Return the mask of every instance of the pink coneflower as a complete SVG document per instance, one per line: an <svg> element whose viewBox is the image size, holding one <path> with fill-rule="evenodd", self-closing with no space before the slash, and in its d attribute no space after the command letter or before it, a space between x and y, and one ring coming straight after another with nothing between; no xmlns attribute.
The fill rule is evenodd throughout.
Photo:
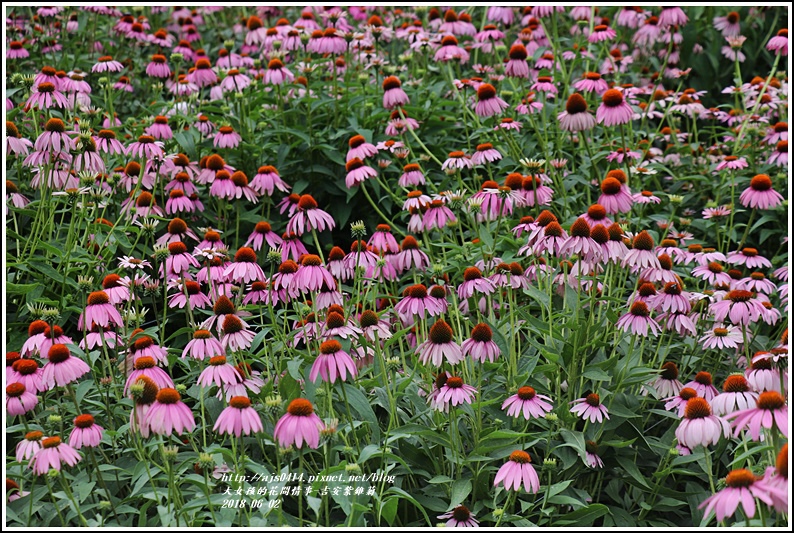
<svg viewBox="0 0 794 533"><path fill-rule="evenodd" d="M349 148L346 158L346 162L358 157L362 161L367 157L371 157L378 154L378 149L373 144L366 142L366 139L361 135L355 135L348 140Z"/></svg>
<svg viewBox="0 0 794 533"><path fill-rule="evenodd" d="M131 295L127 283L130 282L129 278L122 279L118 274L109 274L102 280L102 287L111 304L115 305L130 301ZM103 324L105 325L96 324L104 327L110 324Z"/></svg>
<svg viewBox="0 0 794 533"><path fill-rule="evenodd" d="M677 394L664 398L665 404L665 410L669 411L675 409L679 418L684 416L686 407L689 401L698 397L697 392L692 388L688 387L684 387L679 390Z"/></svg>
<svg viewBox="0 0 794 533"><path fill-rule="evenodd" d="M626 124L631 121L634 113L629 104L625 102L623 94L619 89L608 89L602 96L602 103L597 110L596 115L597 122L609 126Z"/></svg>
<svg viewBox="0 0 794 533"><path fill-rule="evenodd" d="M783 436L788 438L788 409L783 396L778 391L765 391L758 396L755 407L727 414L726 419L734 419L731 423L731 427L735 429L734 437L738 438L743 429L747 428L753 441L759 441L761 437L761 428L772 430L773 424Z"/></svg>
<svg viewBox="0 0 794 533"><path fill-rule="evenodd" d="M758 393L751 390L750 385L745 377L740 374L731 374L725 381L723 385L723 392L715 397L711 403L715 416L724 416L736 411L749 409L756 405L758 397Z"/></svg>
<svg viewBox="0 0 794 533"><path fill-rule="evenodd" d="M768 175L764 174L758 174L752 178L749 187L742 192L739 199L743 206L751 208L768 209L772 209L780 205L784 198L776 191L772 187L772 182Z"/></svg>
<svg viewBox="0 0 794 533"><path fill-rule="evenodd" d="M436 304L434 300L429 298L427 288L421 284L416 284L405 289L403 298L395 305L394 310L400 317L404 324L413 324L415 317L423 320L427 316L435 316L439 315L443 312Z"/></svg>
<svg viewBox="0 0 794 533"><path fill-rule="evenodd" d="M169 435L174 431L180 435L185 431L192 432L196 425L193 414L189 407L181 401L181 396L178 391L172 388L162 388L157 392L156 399L147 412L143 423L152 433L160 435Z"/></svg>
<svg viewBox="0 0 794 533"><path fill-rule="evenodd" d="M730 433L730 427L727 421L712 414L711 408L707 399L696 397L688 400L684 413L684 418L674 433L679 444L691 449L700 446L706 447L711 444L717 444L722 436L729 437Z"/></svg>
<svg viewBox="0 0 794 533"><path fill-rule="evenodd" d="M221 343L225 350L233 352L240 350L244 350L250 347L256 334L239 318L233 314L227 314L224 319L222 325L222 330L223 334L221 338Z"/></svg>
<svg viewBox="0 0 794 533"><path fill-rule="evenodd" d="M731 11L726 16L718 17L714 17L713 22L714 28L720 31L725 38L726 38L739 36L741 31L740 21L740 17L739 13L735 11Z"/></svg>
<svg viewBox="0 0 794 533"><path fill-rule="evenodd" d="M653 251L654 247L653 239L647 231L643 230L635 236L632 242L632 247L624 257L622 263L623 267L630 266L633 272L643 268L652 268L661 269L658 257Z"/></svg>
<svg viewBox="0 0 794 533"><path fill-rule="evenodd" d="M556 116L560 122L560 126L564 131L575 132L585 131L593 128L596 124L596 119L587 110L587 104L584 98L578 93L574 93L568 99L566 105L565 110Z"/></svg>
<svg viewBox="0 0 794 533"><path fill-rule="evenodd" d="M551 76L539 76L534 84L529 88L533 91L543 92L547 93L547 98L552 98L558 93L558 89L554 84Z"/></svg>
<svg viewBox="0 0 794 533"><path fill-rule="evenodd" d="M486 118L498 114L508 107L508 103L498 97L495 89L493 85L486 83L482 83L477 90L477 97L478 101L475 107L475 113L482 118Z"/></svg>
<svg viewBox="0 0 794 533"><path fill-rule="evenodd" d="M598 455L598 446L596 442L588 440L589 441L585 441L586 463L590 468L603 468L604 466L603 460Z"/></svg>
<svg viewBox="0 0 794 533"><path fill-rule="evenodd" d="M165 213L169 215L180 213L191 213L195 211L195 206L189 197L185 196L184 190L174 188L169 193L168 199L165 206ZM168 241L161 243L158 240L158 244L164 244Z"/></svg>
<svg viewBox="0 0 794 533"><path fill-rule="evenodd" d="M668 28L674 26L683 26L688 22L688 18L683 10L679 7L666 7L661 9L659 16L659 26L663 28Z"/></svg>
<svg viewBox="0 0 794 533"><path fill-rule="evenodd" d="M406 187L422 185L426 182L420 166L415 163L409 163L403 167L403 172L398 181L398 185L401 187ZM429 202L429 198L426 199L425 203ZM409 193L409 198L412 198L411 193ZM422 196L420 192L419 197ZM405 206L403 206L404 210Z"/></svg>
<svg viewBox="0 0 794 533"><path fill-rule="evenodd" d="M223 91L228 92L232 91L240 93L248 86L251 84L251 80L248 76L241 74L238 69L234 68L227 71L226 75L220 84L220 87Z"/></svg>
<svg viewBox="0 0 794 533"><path fill-rule="evenodd" d="M476 267L469 267L464 270L463 278L465 282L459 285L457 291L459 299L464 300L472 297L476 293L483 295L492 294L495 290L495 286L491 280L482 276L482 272Z"/></svg>
<svg viewBox="0 0 794 533"><path fill-rule="evenodd" d="M756 511L755 497L770 506L774 503L770 494L749 469L738 469L730 471L725 479L726 487L708 498L698 506L699 510L705 507L704 515L707 519L713 509L719 522L735 514L740 502L747 520L754 518Z"/></svg>
<svg viewBox="0 0 794 533"><path fill-rule="evenodd" d="M707 281L713 286L730 285L731 283L731 278L729 274L725 272L723 266L716 262L710 262L706 264L693 268L692 275Z"/></svg>
<svg viewBox="0 0 794 533"><path fill-rule="evenodd" d="M772 262L762 256L758 255L758 249L746 247L738 250L728 253L726 261L731 264L743 265L750 269L763 268L772 268Z"/></svg>
<svg viewBox="0 0 794 533"><path fill-rule="evenodd" d="M357 158L354 158L346 163L346 173L345 183L347 188L351 188L369 179L377 176L377 171L363 163L361 159Z"/></svg>
<svg viewBox="0 0 794 533"><path fill-rule="evenodd" d="M741 345L743 340L742 333L740 329L730 325L726 327L721 324L715 324L713 328L708 331L704 336L700 338L700 342L703 343L703 348L710 349L735 349Z"/></svg>
<svg viewBox="0 0 794 533"><path fill-rule="evenodd" d="M206 115L202 114L198 116L196 123L195 121L194 126L204 137L209 136L213 132L215 128L215 124L210 121Z"/></svg>
<svg viewBox="0 0 794 533"><path fill-rule="evenodd" d="M406 93L401 87L401 81L395 76L387 76L382 83L382 87L384 91L383 100L383 108L390 109L408 104L410 101Z"/></svg>
<svg viewBox="0 0 794 533"><path fill-rule="evenodd" d="M153 124L146 129L146 133L159 140L165 140L173 138L173 133L168 123L168 118L164 116L156 116Z"/></svg>
<svg viewBox="0 0 794 533"><path fill-rule="evenodd" d="M261 281L265 279L265 275L261 268L257 263L256 252L251 248L245 246L238 249L235 255L233 263L227 267L223 274L231 281L242 283L249 283L255 281Z"/></svg>
<svg viewBox="0 0 794 533"><path fill-rule="evenodd" d="M162 369L158 367L155 358L147 355L136 354L135 361L133 365L133 369L130 373L125 384L124 393L127 394L131 385L135 383L140 377L144 376L150 379L156 384L158 388L170 388L174 387L173 379ZM160 360L163 364L167 363L167 361Z"/></svg>
<svg viewBox="0 0 794 533"><path fill-rule="evenodd" d="M29 359L15 359L9 368L9 360L7 356L6 367L7 365L7 383L20 383L24 385L26 390L35 393L47 391L47 387L43 381L43 372L36 361ZM20 355L16 352L9 352L12 354Z"/></svg>
<svg viewBox="0 0 794 533"><path fill-rule="evenodd" d="M198 379L197 384L198 386L209 388L215 385L221 388L241 382L242 380L235 367L227 362L227 358L223 355L217 355L209 358L209 365L203 370Z"/></svg>
<svg viewBox="0 0 794 533"><path fill-rule="evenodd" d="M273 58L269 62L264 75L264 82L267 84L280 85L286 82L292 82L294 79L294 74L284 66L283 62L277 58Z"/></svg>
<svg viewBox="0 0 794 533"><path fill-rule="evenodd" d="M780 29L775 36L770 39L766 46L767 50L774 52L779 55L786 56L788 53L788 29Z"/></svg>
<svg viewBox="0 0 794 533"><path fill-rule="evenodd" d="M745 376L748 382L753 389L758 392L770 391L781 392L780 371L772 366L773 361L763 352L759 352L754 356L745 372Z"/></svg>
<svg viewBox="0 0 794 533"><path fill-rule="evenodd" d="M689 313L691 309L691 305L689 299L689 293L685 292L678 281L667 281L662 291L655 295L648 298L647 304L658 312L683 313ZM657 281L650 278L646 275L642 275L643 279L654 282ZM666 261L669 262L669 257L663 255Z"/></svg>
<svg viewBox="0 0 794 533"><path fill-rule="evenodd" d="M396 268L401 271L406 271L412 268L419 270L425 270L429 264L429 258L424 252L419 249L419 244L413 236L407 235L403 241L401 247L401 251L394 256L394 263Z"/></svg>
<svg viewBox="0 0 794 533"><path fill-rule="evenodd" d="M601 24L594 26L592 31L588 37L588 42L592 43L596 43L613 40L617 34L615 30L608 26L604 24Z"/></svg>
<svg viewBox="0 0 794 533"><path fill-rule="evenodd" d="M471 158L462 151L453 151L448 154L448 159L446 159L442 165L442 170L451 169L449 170L468 168L473 168L473 163Z"/></svg>
<svg viewBox="0 0 794 533"><path fill-rule="evenodd" d="M41 442L41 447L30 460L28 465L36 475L47 475L51 468L60 471L63 463L69 466L73 466L81 460L81 457L77 451L68 444L62 443L59 436L43 438Z"/></svg>
<svg viewBox="0 0 794 533"><path fill-rule="evenodd" d="M71 355L69 350L64 344L56 344L49 348L47 355L48 361L44 366L42 372L42 380L49 390L56 386L65 386L70 383L75 381L90 371L90 367L85 362L78 358Z"/></svg>
<svg viewBox="0 0 794 533"><path fill-rule="evenodd" d="M600 186L602 195L598 198L597 203L603 206L609 214L625 213L631 211L634 201L632 196L627 187L616 177L613 177L616 173L611 176L606 177L602 182Z"/></svg>
<svg viewBox="0 0 794 533"><path fill-rule="evenodd" d="M475 519L476 515L470 511L467 507L461 505L448 512L436 517L441 520L447 520L444 527L479 527L479 522Z"/></svg>
<svg viewBox="0 0 794 533"><path fill-rule="evenodd" d="M493 364L500 355L500 349L492 339L493 335L490 327L484 323L479 323L472 329L470 338L464 341L461 346L463 356L470 356L475 360L483 364L487 358Z"/></svg>
<svg viewBox="0 0 794 533"><path fill-rule="evenodd" d="M37 152L68 152L72 144L72 140L65 132L65 126L62 120L55 118L51 118L46 123L43 131L35 141L34 148ZM8 128L7 122L7 133L14 130Z"/></svg>
<svg viewBox="0 0 794 533"><path fill-rule="evenodd" d="M632 197L635 203L642 204L650 204L652 203L657 204L661 203L661 199L653 194L654 193L650 191L645 190L638 193L635 193Z"/></svg>
<svg viewBox="0 0 794 533"><path fill-rule="evenodd" d="M127 156L136 157L144 160L159 159L164 158L163 145L162 141L156 141L151 135L141 135L136 142L133 143L128 146L126 154Z"/></svg>
<svg viewBox="0 0 794 533"><path fill-rule="evenodd" d="M635 335L647 336L649 332L654 336L658 336L661 332L661 328L655 320L650 317L650 311L647 304L641 301L635 301L631 306L630 311L619 318L616 324L617 327L628 333L629 332Z"/></svg>
<svg viewBox="0 0 794 533"><path fill-rule="evenodd" d="M431 403L431 408L445 413L449 412L449 406L455 407L464 403L471 404L477 391L475 387L464 383L462 378L455 376L449 376L444 383L438 390L438 394L429 399Z"/></svg>
<svg viewBox="0 0 794 533"><path fill-rule="evenodd" d="M41 448L41 442L44 434L40 431L30 431L25 434L24 439L17 444L15 451L17 461L21 463L30 460Z"/></svg>
<svg viewBox="0 0 794 533"><path fill-rule="evenodd" d="M288 257L292 257L294 260L298 260L302 255L308 253L308 250L297 235L293 233L286 232L282 234L282 245L281 243L282 260L286 261Z"/></svg>
<svg viewBox="0 0 794 533"><path fill-rule="evenodd" d="M75 449L79 449L85 447L98 447L101 441L104 429L96 423L93 416L89 414L80 414L74 420L74 427L69 436L69 445Z"/></svg>
<svg viewBox="0 0 794 533"><path fill-rule="evenodd" d="M314 409L310 401L303 398L296 398L289 404L286 414L279 419L274 428L274 437L278 442L280 446L285 448L294 444L298 448L302 448L304 441L309 448L316 449L319 445L320 431L326 427L318 415L314 413Z"/></svg>
<svg viewBox="0 0 794 533"><path fill-rule="evenodd" d="M24 47L22 42L18 41L11 41L7 50L6 55L7 59L23 59L29 57L29 53Z"/></svg>
<svg viewBox="0 0 794 533"><path fill-rule="evenodd" d="M520 193L527 207L550 205L555 191L543 183L543 174L539 175L534 175L524 176L522 181Z"/></svg>
<svg viewBox="0 0 794 533"><path fill-rule="evenodd" d="M445 62L455 60L459 61L461 65L468 62L470 55L465 49L458 46L458 40L452 35L445 35L441 41L441 45L434 55L434 60L437 62Z"/></svg>
<svg viewBox="0 0 794 533"><path fill-rule="evenodd" d="M544 418L553 408L550 398L544 395L540 395L536 393L535 389L529 386L524 386L519 388L516 394L506 399L501 407L503 411L506 409L506 414L517 418L522 415L527 421L531 418Z"/></svg>
<svg viewBox="0 0 794 533"><path fill-rule="evenodd" d="M328 311L325 322L320 329L322 338L328 339L335 337L339 337L343 339L356 338L362 334L362 331L356 326L352 320L345 321L342 307L338 304L331 304Z"/></svg>
<svg viewBox="0 0 794 533"><path fill-rule="evenodd" d="M433 200L424 215L422 220L424 232L435 228L442 229L450 222L455 222L457 219L451 209L445 205L444 201L439 199L440 200Z"/></svg>
<svg viewBox="0 0 794 533"><path fill-rule="evenodd" d="M327 340L322 343L320 347L320 353L312 365L309 376L309 381L316 382L318 376L325 382L335 383L338 377L343 381L347 380L348 372L352 378L356 378L357 370L355 363L349 354L343 351L340 343L335 340Z"/></svg>
<svg viewBox="0 0 794 533"><path fill-rule="evenodd" d="M222 126L218 131L213 141L213 146L217 148L236 148L243 138L230 126Z"/></svg>
<svg viewBox="0 0 794 533"><path fill-rule="evenodd" d="M430 329L428 339L417 347L417 352L420 362L427 365L429 360L436 367L440 367L445 359L449 364L454 365L464 360L461 349L454 341L452 328L442 319L438 319Z"/></svg>
<svg viewBox="0 0 794 533"><path fill-rule="evenodd" d="M502 159L502 154L496 149L495 149L491 143L483 143L478 145L475 152L471 157L471 162L475 165L485 165L488 163L494 162Z"/></svg>
<svg viewBox="0 0 794 533"><path fill-rule="evenodd" d="M21 416L35 408L38 403L38 399L34 391L29 391L24 384L20 382L10 383L6 388L6 410L8 416Z"/></svg>
<svg viewBox="0 0 794 533"><path fill-rule="evenodd" d="M91 71L92 73L115 72L119 72L123 70L124 66L119 62L115 60L110 56L102 56L97 59L97 63L93 64Z"/></svg>
<svg viewBox="0 0 794 533"><path fill-rule="evenodd" d="M155 54L151 56L151 61L146 67L145 71L148 76L158 78L169 78L171 75L171 70L167 64L165 55L159 54Z"/></svg>
<svg viewBox="0 0 794 533"><path fill-rule="evenodd" d="M40 357L46 358L49 351L52 346L58 344L68 345L73 344L73 340L69 337L65 335L61 327L56 325L53 326L45 325L40 337L34 341L33 347L37 346L37 350ZM32 354L28 351L26 351L27 341L21 351L23 358ZM28 332L30 333L34 326L33 322Z"/></svg>
<svg viewBox="0 0 794 533"><path fill-rule="evenodd" d="M181 242L173 242L168 244L169 255L166 259L164 265L161 265L161 274L165 274L167 279L171 279L183 277L188 273L190 267L199 268L200 265L194 256L188 253L186 245Z"/></svg>
<svg viewBox="0 0 794 533"><path fill-rule="evenodd" d="M316 201L311 195L305 194L300 197L295 213L289 220L286 230L299 236L306 232L316 230L323 231L327 229L331 230L336 226L332 216L319 208Z"/></svg>
<svg viewBox="0 0 794 533"><path fill-rule="evenodd" d="M516 78L529 78L530 73L529 66L527 62L528 53L526 47L520 43L516 43L511 46L508 55L508 60L504 66L506 76Z"/></svg>
<svg viewBox="0 0 794 533"><path fill-rule="evenodd" d="M697 373L694 379L683 386L695 390L698 396L705 399L710 403L720 392L713 386L711 373L702 371Z"/></svg>
<svg viewBox="0 0 794 533"><path fill-rule="evenodd" d="M200 283L189 280L184 280L184 288L182 283L177 280L172 280L169 283L169 289L174 289L177 291L170 296L168 304L170 308L177 307L181 309L189 302L191 309L202 309L206 307L211 307L212 303L208 297L201 290Z"/></svg>
<svg viewBox="0 0 794 533"><path fill-rule="evenodd" d="M656 397L663 398L672 397L678 395L683 387L683 385L678 379L679 373L677 365L670 360L662 365L660 373L652 382L647 385L654 392Z"/></svg>
<svg viewBox="0 0 794 533"><path fill-rule="evenodd" d="M605 229L609 227L613 223L612 220L607 217L606 209L600 204L592 204L588 209L581 217L587 222L591 229L591 233L599 223Z"/></svg>
<svg viewBox="0 0 794 533"><path fill-rule="evenodd" d="M233 435L238 438L245 435L262 432L264 428L260 416L251 406L251 402L246 396L234 396L229 401L229 406L222 411L212 429L222 435L225 434Z"/></svg>
<svg viewBox="0 0 794 533"><path fill-rule="evenodd" d="M580 217L571 225L570 234L558 251L558 256L563 257L578 256L585 261L590 263L602 261L602 251L601 247L596 241L591 238L591 230L589 225L583 217Z"/></svg>
<svg viewBox="0 0 794 533"><path fill-rule="evenodd" d="M716 166L715 171L720 171L725 169L732 170L740 170L748 167L749 165L744 157L739 157L731 155L730 156L726 156L724 160Z"/></svg>
<svg viewBox="0 0 794 533"><path fill-rule="evenodd" d="M769 295L773 294L778 290L776 285L771 280L767 279L763 272L753 272L748 276L737 281L735 285L736 289L744 290Z"/></svg>
<svg viewBox="0 0 794 533"><path fill-rule="evenodd" d="M30 96L26 103L26 107L36 107L44 109L48 109L54 106L60 108L70 108L69 104L62 92L58 91L53 83L47 82L43 82L32 87Z"/></svg>
<svg viewBox="0 0 794 533"><path fill-rule="evenodd" d="M211 62L206 58L199 58L195 64L195 69L189 76L190 81L199 87L209 86L215 84L218 80L217 74L213 71Z"/></svg>
<svg viewBox="0 0 794 533"><path fill-rule="evenodd" d="M386 321L381 319L375 311L369 310L365 310L361 315L359 320L363 336L370 342L373 343L378 340L383 341L392 337L392 334L390 324Z"/></svg>
<svg viewBox="0 0 794 533"><path fill-rule="evenodd" d="M311 254L303 257L300 267L290 283L288 289L293 296L311 291L316 292L320 290L324 283L331 289L336 288L336 281L330 272L322 266L322 262L319 256Z"/></svg>
<svg viewBox="0 0 794 533"><path fill-rule="evenodd" d="M607 407L601 403L599 395L595 393L591 393L584 397L577 399L570 403L575 405L569 410L583 419L588 420L592 423L601 423L605 419L609 420Z"/></svg>
<svg viewBox="0 0 794 533"><path fill-rule="evenodd" d="M723 300L711 304L709 308L710 312L713 313L715 322L723 322L727 317L732 324L739 326L746 326L759 320L766 311L761 301L756 298L756 294L749 291L741 290L731 290L725 295Z"/></svg>
<svg viewBox="0 0 794 533"><path fill-rule="evenodd" d="M726 205L713 208L705 208L702 212L703 219L708 220L714 218L719 218L728 217L731 212L731 208Z"/></svg>
<svg viewBox="0 0 794 533"><path fill-rule="evenodd" d="M509 455L509 460L498 470L494 482L495 487L502 483L505 489L517 491L521 489L522 484L526 492L534 494L538 492L540 487L540 482L537 474L531 463L529 454L520 450L516 450Z"/></svg>
<svg viewBox="0 0 794 533"><path fill-rule="evenodd" d="M272 166L266 165L258 168L257 173L251 181L250 186L252 189L261 195L267 194L268 196L272 196L276 188L282 192L288 192L291 187L281 179L276 168Z"/></svg>
<svg viewBox="0 0 794 533"><path fill-rule="evenodd" d="M281 244L282 240L275 232L273 232L270 224L264 221L260 221L256 225L254 230L245 243L245 246L251 246L253 250L258 251L262 248L263 243L266 242L270 248L278 249Z"/></svg>
<svg viewBox="0 0 794 533"><path fill-rule="evenodd" d="M584 72L582 79L573 84L573 88L586 93L593 92L600 95L607 91L609 87L606 81L602 78L600 74L596 72Z"/></svg>
<svg viewBox="0 0 794 533"><path fill-rule="evenodd" d="M25 156L28 154L33 145L32 141L21 136L15 124L10 121L6 121L6 152L8 155L13 154ZM64 147L69 147L69 137L66 136Z"/></svg>
<svg viewBox="0 0 794 533"><path fill-rule="evenodd" d="M182 358L189 356L195 359L203 361L207 357L211 358L220 355L224 355L224 349L220 342L212 335L210 331L202 329L198 329L193 334L192 338L185 347L182 353Z"/></svg>
<svg viewBox="0 0 794 533"><path fill-rule="evenodd" d="M121 143L117 140L116 135L112 130L102 129L98 133L93 139L97 150L111 155L122 155L125 153L125 149Z"/></svg>

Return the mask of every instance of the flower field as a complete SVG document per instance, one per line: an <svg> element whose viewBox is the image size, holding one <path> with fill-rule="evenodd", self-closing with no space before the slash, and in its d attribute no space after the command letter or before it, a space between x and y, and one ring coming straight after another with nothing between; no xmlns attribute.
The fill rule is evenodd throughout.
<svg viewBox="0 0 794 533"><path fill-rule="evenodd" d="M458 6L38 7L6 6L5 73L5 525L11 527L624 527L789 526L788 153L789 11L786 7Z"/></svg>

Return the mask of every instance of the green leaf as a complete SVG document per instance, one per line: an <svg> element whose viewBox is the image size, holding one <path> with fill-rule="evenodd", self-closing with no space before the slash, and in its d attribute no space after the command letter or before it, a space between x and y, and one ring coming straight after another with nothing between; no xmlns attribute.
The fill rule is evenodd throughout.
<svg viewBox="0 0 794 533"><path fill-rule="evenodd" d="M390 526L394 524L398 507L399 499L398 497L391 497L386 500L381 504L380 508L380 512L381 516Z"/></svg>
<svg viewBox="0 0 794 533"><path fill-rule="evenodd" d="M600 504L592 504L586 507L564 515L561 519L555 521L553 525L558 526L575 525L579 529L583 527L592 526L596 519L609 513L609 509L606 505Z"/></svg>
<svg viewBox="0 0 794 533"><path fill-rule="evenodd" d="M467 479L458 479L453 483L451 492L450 503L451 506L457 506L463 503L470 493L471 493L472 487L471 481Z"/></svg>
<svg viewBox="0 0 794 533"><path fill-rule="evenodd" d="M634 461L630 458L624 455L618 455L616 458L617 461L623 468L637 483L646 488L650 488L650 487Z"/></svg>
<svg viewBox="0 0 794 533"><path fill-rule="evenodd" d="M360 389L349 384L345 383L344 388L351 408L361 417L366 421L370 423L370 428L373 434L373 440L377 442L380 440L380 427L376 416L369 402Z"/></svg>

